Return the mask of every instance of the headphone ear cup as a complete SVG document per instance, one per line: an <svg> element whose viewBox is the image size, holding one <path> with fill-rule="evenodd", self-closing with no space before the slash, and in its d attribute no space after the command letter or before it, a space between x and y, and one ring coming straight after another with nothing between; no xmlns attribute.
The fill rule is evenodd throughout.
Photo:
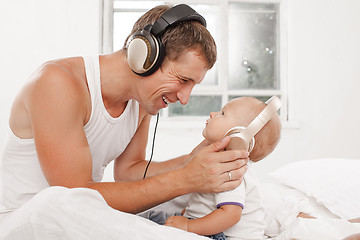
<svg viewBox="0 0 360 240"><path fill-rule="evenodd" d="M160 52L160 48L158 40L148 31L143 30L132 35L128 42L127 47L127 57L128 63L133 72L139 75L145 76L150 74L155 71L154 66L158 66L157 62L159 61Z"/></svg>
<svg viewBox="0 0 360 240"><path fill-rule="evenodd" d="M244 150L248 151L249 147L247 143L241 138L239 137L233 136L232 138L231 136L230 142L226 148L226 150Z"/></svg>

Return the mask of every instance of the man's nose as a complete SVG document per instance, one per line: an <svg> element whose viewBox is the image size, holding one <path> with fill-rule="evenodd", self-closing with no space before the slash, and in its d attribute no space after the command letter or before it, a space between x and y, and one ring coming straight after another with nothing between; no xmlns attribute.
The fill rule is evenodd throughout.
<svg viewBox="0 0 360 240"><path fill-rule="evenodd" d="M179 92L178 90L177 96L179 101L182 105L186 105L188 103L191 92L193 88L193 86L184 86Z"/></svg>

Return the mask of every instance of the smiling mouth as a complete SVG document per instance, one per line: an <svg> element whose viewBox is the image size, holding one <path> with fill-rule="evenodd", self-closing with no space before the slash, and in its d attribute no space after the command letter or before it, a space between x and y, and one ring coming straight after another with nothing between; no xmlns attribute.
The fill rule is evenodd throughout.
<svg viewBox="0 0 360 240"><path fill-rule="evenodd" d="M172 102L169 101L171 100L166 99L165 96L162 96L162 99L166 106L167 105Z"/></svg>

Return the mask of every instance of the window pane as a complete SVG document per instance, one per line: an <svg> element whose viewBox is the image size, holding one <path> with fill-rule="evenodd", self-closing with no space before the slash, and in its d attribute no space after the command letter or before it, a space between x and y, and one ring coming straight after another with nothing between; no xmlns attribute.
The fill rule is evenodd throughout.
<svg viewBox="0 0 360 240"><path fill-rule="evenodd" d="M113 28L114 26L113 32L114 36L113 37L113 50L116 51L122 49L122 48L127 37L131 32L133 25L137 20L145 11L143 12L115 12L114 15L114 19Z"/></svg>
<svg viewBox="0 0 360 240"><path fill-rule="evenodd" d="M241 10L248 11L276 11L277 5L272 3L256 3L245 2L241 3L231 3L229 4L240 5ZM234 8L233 6L232 8Z"/></svg>
<svg viewBox="0 0 360 240"><path fill-rule="evenodd" d="M219 42L218 40L220 36L219 31L220 25L219 27L220 17L220 10L219 6L213 5L204 5L200 4L198 5L192 4L190 6L206 19L207 25L207 29L211 34L217 44ZM201 84L202 86L207 85L218 85L218 65L216 62L212 69L209 70ZM218 47L217 45L218 49L219 51L219 45Z"/></svg>
<svg viewBox="0 0 360 240"><path fill-rule="evenodd" d="M114 0L113 5L114 9L130 9L128 10L135 9L144 9L144 12L152 8L157 5L163 4L165 2L163 1L153 1L155 0L149 1L120 1Z"/></svg>
<svg viewBox="0 0 360 240"><path fill-rule="evenodd" d="M185 116L183 115L192 116L208 116L210 112L217 111L221 110L221 101L222 97L220 96L191 96L188 104L184 106L179 103L179 102L169 105L169 116Z"/></svg>
<svg viewBox="0 0 360 240"><path fill-rule="evenodd" d="M279 89L278 64L277 33L277 4L245 3L230 3L229 6L229 58L229 89Z"/></svg>
<svg viewBox="0 0 360 240"><path fill-rule="evenodd" d="M208 71L205 76L202 82L201 81L201 86L208 85L218 85L218 65L216 62L213 67L209 70Z"/></svg>
<svg viewBox="0 0 360 240"><path fill-rule="evenodd" d="M265 102L271 98L273 96L253 96L256 98L264 102ZM235 98L242 97L244 96L229 96L229 101L230 101Z"/></svg>
<svg viewBox="0 0 360 240"><path fill-rule="evenodd" d="M122 48L127 37L130 33L134 24L138 19L142 15L147 11L154 7L165 3L162 1L117 1L115 0L113 4L114 10L113 36L113 50L116 51Z"/></svg>

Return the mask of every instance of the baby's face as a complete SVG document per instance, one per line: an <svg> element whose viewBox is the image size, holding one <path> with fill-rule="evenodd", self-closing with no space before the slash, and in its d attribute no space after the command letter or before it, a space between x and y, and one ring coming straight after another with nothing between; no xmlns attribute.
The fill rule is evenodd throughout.
<svg viewBox="0 0 360 240"><path fill-rule="evenodd" d="M227 131L231 128L239 125L239 111L235 111L235 105L236 105L233 101L229 101L219 112L211 112L210 114L210 118L206 121L206 125L203 131L203 135L208 141L213 142L219 140L224 137Z"/></svg>

